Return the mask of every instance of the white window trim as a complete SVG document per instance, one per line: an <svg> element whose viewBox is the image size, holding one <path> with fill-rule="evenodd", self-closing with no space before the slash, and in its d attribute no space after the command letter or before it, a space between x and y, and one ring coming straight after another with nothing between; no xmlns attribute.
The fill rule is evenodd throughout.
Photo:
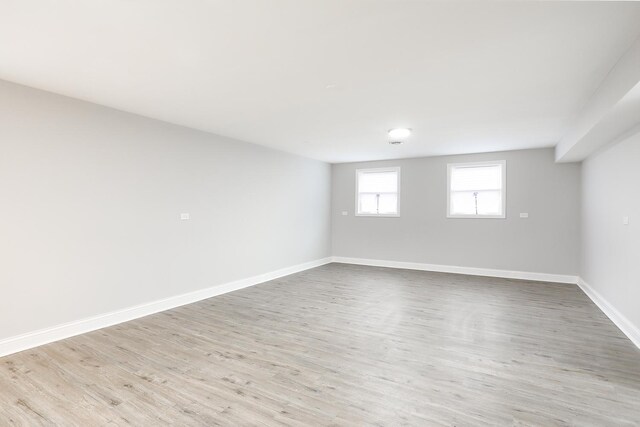
<svg viewBox="0 0 640 427"><path fill-rule="evenodd" d="M455 163L447 164L447 218L469 218L492 219L506 219L506 195L507 191L506 172L506 160L498 160L496 161L477 162ZM502 205L502 215L491 215L469 214L451 214L451 174L452 168L462 166L466 167L483 166L493 166L495 165L501 165L502 177L502 187L501 191Z"/></svg>
<svg viewBox="0 0 640 427"><path fill-rule="evenodd" d="M384 168L378 168L356 169L355 196L355 216L366 217L400 217L400 206L401 196L400 192L401 188L401 172L400 167L386 167ZM359 177L361 172L397 172L397 213L393 214L377 214L359 213Z"/></svg>

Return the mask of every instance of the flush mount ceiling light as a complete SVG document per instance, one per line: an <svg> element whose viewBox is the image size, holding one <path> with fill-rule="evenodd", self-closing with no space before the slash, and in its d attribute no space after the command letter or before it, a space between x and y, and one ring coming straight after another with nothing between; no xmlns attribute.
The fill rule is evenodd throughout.
<svg viewBox="0 0 640 427"><path fill-rule="evenodd" d="M411 129L407 128L395 128L397 129L392 129L388 131L388 134L390 138L397 140L397 139L401 139L409 137L411 134Z"/></svg>

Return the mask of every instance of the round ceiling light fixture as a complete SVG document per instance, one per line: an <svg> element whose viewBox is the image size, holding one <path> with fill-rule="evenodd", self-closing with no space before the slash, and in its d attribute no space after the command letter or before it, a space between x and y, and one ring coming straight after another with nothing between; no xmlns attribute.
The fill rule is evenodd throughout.
<svg viewBox="0 0 640 427"><path fill-rule="evenodd" d="M388 133L389 137L395 140L402 139L409 137L411 134L411 129L407 128L396 128L388 131Z"/></svg>

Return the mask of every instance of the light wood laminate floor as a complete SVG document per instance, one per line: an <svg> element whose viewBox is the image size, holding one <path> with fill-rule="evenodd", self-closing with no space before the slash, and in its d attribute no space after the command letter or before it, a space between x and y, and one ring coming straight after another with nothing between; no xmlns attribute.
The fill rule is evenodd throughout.
<svg viewBox="0 0 640 427"><path fill-rule="evenodd" d="M331 264L260 285L16 354L0 359L0 425L80 425L228 425L306 425L462 426L533 425L627 426L640 424L640 352L576 286L338 264Z"/></svg>

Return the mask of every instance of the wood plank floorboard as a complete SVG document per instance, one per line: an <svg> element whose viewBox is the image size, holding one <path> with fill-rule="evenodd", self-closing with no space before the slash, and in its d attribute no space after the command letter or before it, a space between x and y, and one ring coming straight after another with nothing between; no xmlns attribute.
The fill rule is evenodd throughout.
<svg viewBox="0 0 640 427"><path fill-rule="evenodd" d="M99 425L270 426L640 426L640 352L576 286L341 264L334 263L228 294L1 358L0 363L0 426L95 426Z"/></svg>

